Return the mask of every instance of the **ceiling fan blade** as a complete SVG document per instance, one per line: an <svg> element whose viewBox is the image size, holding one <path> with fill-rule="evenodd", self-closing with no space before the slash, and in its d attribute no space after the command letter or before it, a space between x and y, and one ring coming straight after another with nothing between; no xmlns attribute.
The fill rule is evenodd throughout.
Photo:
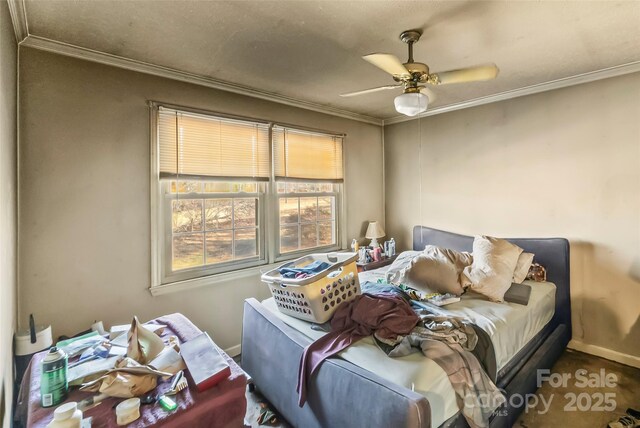
<svg viewBox="0 0 640 428"><path fill-rule="evenodd" d="M388 73L394 76L410 77L410 74L401 61L395 56L390 54L378 53L373 53L375 54L366 55L362 57L366 61Z"/></svg>
<svg viewBox="0 0 640 428"><path fill-rule="evenodd" d="M490 80L496 78L499 72L499 68L494 64L487 64L485 65L478 66L455 70L446 71L432 74L435 78L435 84L448 84L469 82Z"/></svg>
<svg viewBox="0 0 640 428"><path fill-rule="evenodd" d="M374 88L359 91L342 94L339 95L342 97L349 97L361 95L380 91L390 89L394 89L402 87L402 85L385 85L387 86L382 86Z"/></svg>
<svg viewBox="0 0 640 428"><path fill-rule="evenodd" d="M420 92L426 95L427 95L430 104L434 102L437 98L437 97L436 93L429 88L427 87L422 86L421 88L420 86Z"/></svg>

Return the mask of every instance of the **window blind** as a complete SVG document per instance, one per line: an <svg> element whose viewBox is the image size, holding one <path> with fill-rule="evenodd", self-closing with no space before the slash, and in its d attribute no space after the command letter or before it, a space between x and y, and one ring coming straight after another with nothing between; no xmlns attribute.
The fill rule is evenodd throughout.
<svg viewBox="0 0 640 428"><path fill-rule="evenodd" d="M302 179L312 181L322 181L343 182L343 138L338 136L314 133L283 127L273 127L274 166L275 179Z"/></svg>
<svg viewBox="0 0 640 428"><path fill-rule="evenodd" d="M161 107L158 113L159 164L160 178L223 179L249 179L268 182L270 175L269 128L267 124L200 115Z"/></svg>

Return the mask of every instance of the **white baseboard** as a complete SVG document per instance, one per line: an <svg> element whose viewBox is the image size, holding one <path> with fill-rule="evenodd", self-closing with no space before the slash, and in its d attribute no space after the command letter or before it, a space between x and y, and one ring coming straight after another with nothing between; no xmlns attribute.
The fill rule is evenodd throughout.
<svg viewBox="0 0 640 428"><path fill-rule="evenodd" d="M640 357L630 355L594 345L589 344L573 339L569 342L568 347L575 350L607 359L621 363L633 367L640 368Z"/></svg>
<svg viewBox="0 0 640 428"><path fill-rule="evenodd" d="M239 344L228 348L224 350L225 353L231 357L234 357L240 355L241 351L241 344Z"/></svg>

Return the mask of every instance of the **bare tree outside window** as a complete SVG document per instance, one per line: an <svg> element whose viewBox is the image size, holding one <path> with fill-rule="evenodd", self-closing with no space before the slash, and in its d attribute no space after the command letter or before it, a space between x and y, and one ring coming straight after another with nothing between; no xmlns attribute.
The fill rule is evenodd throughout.
<svg viewBox="0 0 640 428"><path fill-rule="evenodd" d="M294 182L292 183L278 183L277 192L282 195L288 195L279 197L279 218L280 252L285 253L318 247L331 246L336 244L336 196L330 193L337 193L332 183L304 183Z"/></svg>
<svg viewBox="0 0 640 428"><path fill-rule="evenodd" d="M255 193L257 189L256 183L202 183L190 181L171 182L171 191L178 197L171 201L172 237L172 271L215 264L259 256L258 233L259 224L258 219L259 198L236 195L238 193ZM233 197L219 196L226 193L235 195Z"/></svg>

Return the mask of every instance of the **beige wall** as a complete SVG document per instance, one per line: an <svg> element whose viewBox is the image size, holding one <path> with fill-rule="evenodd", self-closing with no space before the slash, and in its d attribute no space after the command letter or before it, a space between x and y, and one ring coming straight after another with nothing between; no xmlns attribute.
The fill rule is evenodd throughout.
<svg viewBox="0 0 640 428"><path fill-rule="evenodd" d="M382 169L382 135L380 127L265 101L34 50L21 48L20 56L20 211L20 318L34 312L38 321L54 325L54 335L73 333L86 328L96 319L102 319L106 324L125 323L135 314L145 319L172 312L182 312L213 335L223 349L240 343L243 299L250 297L266 298L269 292L256 275L250 278L157 297L150 296L149 115L147 99L346 133L346 188L348 196L347 236L361 236L363 221L383 217L382 178L369 173L372 167Z"/></svg>
<svg viewBox="0 0 640 428"><path fill-rule="evenodd" d="M575 340L633 356L640 355L640 74L629 75L426 118L385 127L386 216L388 232L405 248L411 245L410 227L419 224L467 234L487 234L510 237L567 237L571 243L572 308ZM422 153L419 157L418 137L421 131ZM422 173L422 193L420 185L420 165Z"/></svg>
<svg viewBox="0 0 640 428"><path fill-rule="evenodd" d="M16 125L16 72L17 46L6 0L0 2L0 389L0 420L3 426L9 426L12 401L13 383L12 343L16 322L16 165L16 148L17 144Z"/></svg>

